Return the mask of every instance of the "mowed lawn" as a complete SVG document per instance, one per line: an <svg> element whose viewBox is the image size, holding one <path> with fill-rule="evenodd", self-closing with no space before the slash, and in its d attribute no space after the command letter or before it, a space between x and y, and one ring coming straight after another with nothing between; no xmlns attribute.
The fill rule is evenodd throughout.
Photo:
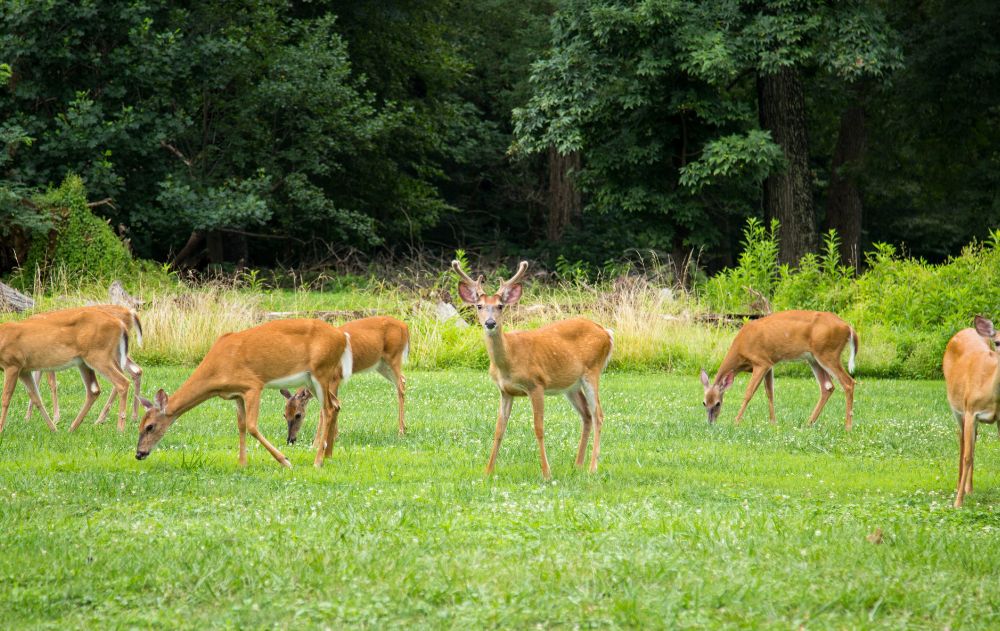
<svg viewBox="0 0 1000 631"><path fill-rule="evenodd" d="M546 440L555 480L542 482L528 401L518 398L494 477L483 477L499 398L485 371L409 372L407 437L396 436L395 395L377 374L359 375L342 389L341 437L324 469L314 470L309 445L318 412L313 404L299 446L285 446L280 394L266 392L261 429L295 464L286 471L250 438L249 467L239 469L234 404L214 399L181 418L145 462L135 461L136 425L120 435L111 424L95 427L96 408L76 435L65 432L82 399L77 374L60 375L64 411L59 434L50 434L39 417L25 424L26 395L20 384L0 446L0 612L4 628L456 627L629 627L996 628L1000 623L1000 442L993 427L983 427L977 451L976 490L960 511L950 508L957 467L957 445L941 382L860 380L853 433L843 432L844 397L839 387L816 427L803 427L818 394L814 380L778 373L776 390L779 423L768 425L765 395L760 391L741 426L731 424L747 380L739 377L716 427L706 424L697 375L609 374L601 386L606 415L600 471L593 476L572 467L580 424L564 397L547 398ZM144 390L175 389L191 368L147 368ZM866 540L878 528L884 533L880 545Z"/></svg>

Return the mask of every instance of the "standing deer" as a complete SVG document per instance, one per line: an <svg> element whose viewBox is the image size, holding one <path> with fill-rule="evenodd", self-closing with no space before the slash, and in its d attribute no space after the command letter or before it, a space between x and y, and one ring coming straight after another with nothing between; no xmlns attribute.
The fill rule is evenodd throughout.
<svg viewBox="0 0 1000 631"><path fill-rule="evenodd" d="M852 429L854 381L852 377L858 345L858 336L851 326L832 313L812 311L784 311L748 322L737 334L712 383L705 370L701 370L701 380L704 390L704 405L710 423L714 423L721 411L723 395L732 385L736 374L740 372L752 372L742 405L733 423L739 423L749 403L763 379L769 403L770 422L775 423L773 384L773 366L781 362L802 359L808 362L820 387L820 397L809 420L809 425L814 424L833 392L832 375L837 377L844 389L846 400L846 430ZM849 373L843 367L841 362L842 350L850 344Z"/></svg>
<svg viewBox="0 0 1000 631"><path fill-rule="evenodd" d="M998 421L998 409L1000 405L1000 355L993 348L989 340L997 341L1000 336L995 330L993 323L984 317L976 316L974 320L974 328L963 329L954 335L947 344L942 364L949 405L958 424L959 453L958 478L954 508L962 507L965 495L973 492L973 477L974 451L977 433L977 422L994 423Z"/></svg>
<svg viewBox="0 0 1000 631"><path fill-rule="evenodd" d="M0 415L0 432L5 423L11 398L18 379L24 384L32 401L51 430L56 431L56 426L42 405L36 383L31 375L32 371L55 371L77 366L84 381L86 396L85 403L70 427L71 432L77 428L99 395L100 387L95 376L96 371L113 383L114 391L111 401L120 396L119 429L124 430L129 382L122 371L127 363L128 331L119 319L97 310L69 310L55 313L46 318L34 318L0 325L0 367L5 373ZM102 422L110 407L110 400L97 422Z"/></svg>
<svg viewBox="0 0 1000 631"><path fill-rule="evenodd" d="M521 281L528 267L527 261L522 261L515 275L503 283L495 294L489 296L482 288L483 276L475 281L463 271L458 260L451 265L460 278L458 290L463 302L474 306L483 329L490 360L489 374L500 390L500 404L492 450L486 469L487 475L492 474L502 439L505 433L515 396L528 396L532 404L535 434L539 450L542 474L545 479L551 478L543 437L544 397L549 394L564 393L581 417L582 431L575 466L583 467L590 430L593 425L594 441L589 471L596 473L600 451L600 436L604 417L599 396L599 380L610 359L613 346L613 332L589 320L577 318L560 321L534 330L503 333L502 328L504 309L518 303L522 293Z"/></svg>
<svg viewBox="0 0 1000 631"><path fill-rule="evenodd" d="M403 436L406 430L404 416L405 379L402 373L402 365L406 360L409 350L409 332L406 324L394 318L382 316L376 316L348 322L339 328L350 337L353 360L353 375L374 369L396 387L398 406L398 433ZM288 429L287 443L291 444L295 442L306 412L306 407L312 396L311 391L303 386L293 395L286 388L279 391L286 399L284 414ZM320 437L318 428L314 443Z"/></svg>
<svg viewBox="0 0 1000 631"><path fill-rule="evenodd" d="M239 434L239 464L246 466L246 432L250 433L282 466L291 467L290 461L264 437L257 426L262 389L306 385L322 402L317 450L314 465L320 468L325 457L330 455L337 432L337 414L340 408L337 391L342 380L351 376L352 358L349 337L337 328L319 319L290 319L273 321L239 332L220 336L188 379L169 397L161 388L152 401L140 400L147 411L140 423L136 459L144 460L177 418L212 397L235 401Z"/></svg>
<svg viewBox="0 0 1000 631"><path fill-rule="evenodd" d="M28 319L50 319L71 313L78 310L87 310L98 311L119 319L130 333L135 330L137 345L142 346L143 333L141 323L136 312L130 308L112 304L81 307L44 313L33 316ZM132 417L138 419L139 402L142 372L141 368L130 356L126 356L124 370L131 376L134 385ZM58 423L60 416L55 371L47 371L47 376L53 408L53 422ZM116 391L113 390L99 416L99 422L103 422L116 396ZM36 386L40 383L41 371L34 371L32 376ZM25 420L30 420L34 405L30 400ZM119 427L120 431L125 428Z"/></svg>

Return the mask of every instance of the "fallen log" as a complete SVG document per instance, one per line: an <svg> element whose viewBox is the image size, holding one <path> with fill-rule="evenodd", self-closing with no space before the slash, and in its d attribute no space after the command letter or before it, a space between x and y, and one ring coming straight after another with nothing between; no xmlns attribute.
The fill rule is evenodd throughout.
<svg viewBox="0 0 1000 631"><path fill-rule="evenodd" d="M362 309L360 310L317 310L274 312L269 312L265 313L265 319L270 320L292 318L315 318L327 321L342 320L353 320L378 315L377 309Z"/></svg>
<svg viewBox="0 0 1000 631"><path fill-rule="evenodd" d="M33 299L8 285L0 282L0 312L20 312L34 308L35 306Z"/></svg>

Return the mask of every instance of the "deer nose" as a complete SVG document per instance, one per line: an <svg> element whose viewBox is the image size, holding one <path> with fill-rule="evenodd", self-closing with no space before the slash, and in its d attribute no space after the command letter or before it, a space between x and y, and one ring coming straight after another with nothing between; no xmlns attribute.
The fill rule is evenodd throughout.
<svg viewBox="0 0 1000 631"><path fill-rule="evenodd" d="M135 456L137 460L142 460L146 458L149 454L149 452L147 451L137 451Z"/></svg>
<svg viewBox="0 0 1000 631"><path fill-rule="evenodd" d="M496 326L496 322L494 319L490 318L490 319L486 320L484 324L486 328L491 330L495 328Z"/></svg>

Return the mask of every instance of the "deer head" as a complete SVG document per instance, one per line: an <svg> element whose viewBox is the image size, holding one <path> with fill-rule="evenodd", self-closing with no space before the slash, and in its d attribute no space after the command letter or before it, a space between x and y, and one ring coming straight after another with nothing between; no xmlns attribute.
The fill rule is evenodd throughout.
<svg viewBox="0 0 1000 631"><path fill-rule="evenodd" d="M297 435L304 419L307 405L313 396L310 390L303 387L298 390L293 396L287 389L281 389L280 392L286 399L286 403L284 414L288 429L287 440L287 444L294 444L297 439Z"/></svg>
<svg viewBox="0 0 1000 631"><path fill-rule="evenodd" d="M701 381L704 391L703 405L706 409L707 419L710 424L714 424L721 411L724 393L732 386L735 374L731 371L726 374L719 377L715 383L711 383L708 375L703 368L700 374Z"/></svg>
<svg viewBox="0 0 1000 631"><path fill-rule="evenodd" d="M474 280L462 270L460 262L456 260L452 262L452 268L461 277L458 289L461 298L465 303L476 306L478 319L487 335L496 335L500 333L504 308L517 302L522 294L521 280L524 276L528 267L528 261L521 261L517 271L514 276L503 282L496 293L489 295L481 288L484 277L480 275L478 280Z"/></svg>
<svg viewBox="0 0 1000 631"><path fill-rule="evenodd" d="M176 418L167 415L166 410L169 395L161 388L156 394L153 402L141 397L140 401L146 412L139 425L139 436L136 453L136 459L141 460L145 459L162 438L166 431Z"/></svg>

